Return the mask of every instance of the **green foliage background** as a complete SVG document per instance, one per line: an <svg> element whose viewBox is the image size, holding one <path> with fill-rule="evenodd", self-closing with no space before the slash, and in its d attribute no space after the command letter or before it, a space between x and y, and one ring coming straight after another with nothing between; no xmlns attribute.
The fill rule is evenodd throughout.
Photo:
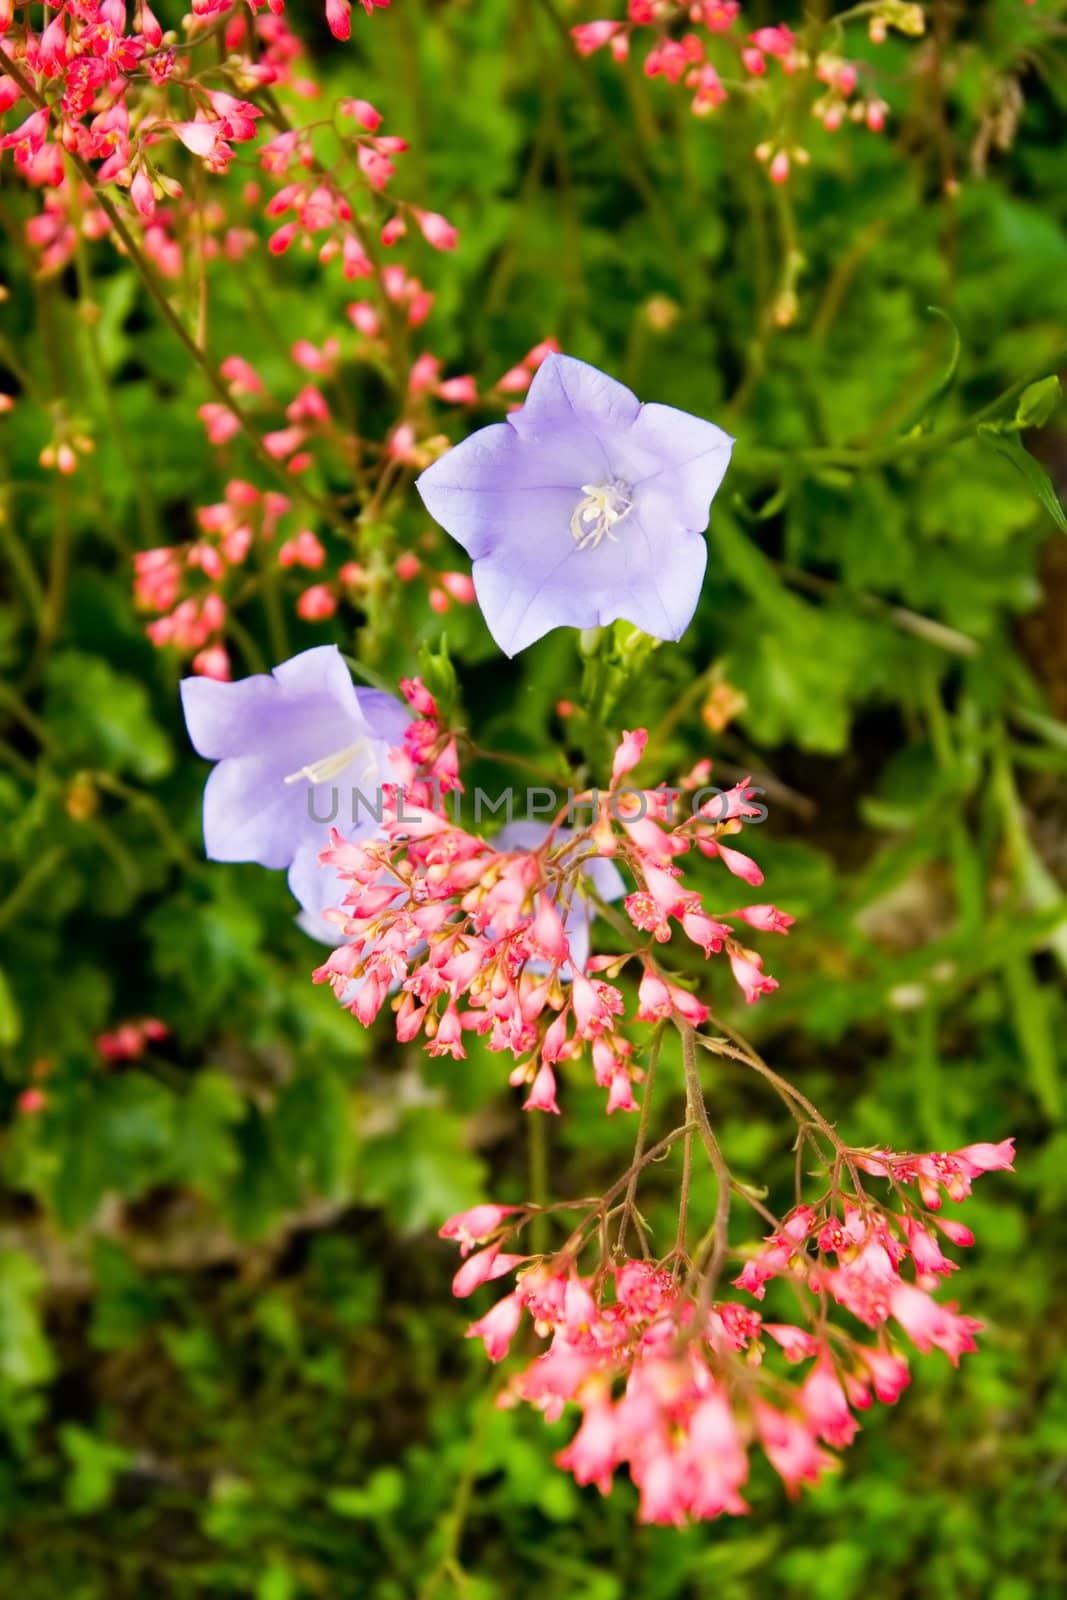
<svg viewBox="0 0 1067 1600"><path fill-rule="evenodd" d="M758 119L734 105L701 124L661 85L570 54L549 5L398 0L342 50L320 41L325 92L366 95L411 142L403 191L456 221L462 248L421 264L439 299L426 336L451 369L496 377L546 334L652 397L722 421L740 441L712 522L709 582L686 640L659 652L626 705L626 725L662 726L664 776L709 753L726 773L768 779L771 817L754 842L773 899L800 919L774 966L783 988L743 1024L854 1141L923 1149L1018 1135L1018 1173L985 1179L967 1211L979 1241L960 1274L960 1298L988 1329L958 1374L935 1354L894 1410L871 1415L841 1474L792 1505L768 1472L754 1483L750 1518L680 1531L634 1528L632 1493L581 1491L550 1463L568 1428L492 1407L492 1375L448 1289L454 1258L434 1229L463 1204L525 1193L522 1117L493 1057L443 1065L363 1030L307 979L317 951L296 929L281 874L203 864L198 823L204 769L187 748L177 707L178 664L149 646L130 600L130 550L182 536L223 482L194 410L207 396L125 265L102 246L81 274L35 283L15 239L33 202L5 181L3 360L33 385L1 427L0 571L0 1591L28 1600L464 1596L671 1600L691 1596L1041 1600L1059 1593L1066 1411L1055 1337L1067 1155L1062 1087L1067 672L1064 535L1013 463L963 423L1050 357L1063 337L1067 194L1062 181L1064 79L1044 25L1056 6L1004 0L964 8L941 107L915 42L891 40L877 57L894 113L889 135L812 135L812 167L777 197L751 158ZM552 761L560 734L551 707L577 685L574 640L554 634L505 670L474 615L449 628L469 722L485 745ZM307 258L212 277L210 346L254 358L269 381L288 369L263 325L261 289L284 343L341 329L346 287ZM556 1192L583 1194L625 1164L633 1131L575 1077L549 1153ZM709 1096L739 1173L788 1189L792 1160L776 1106L725 1072ZM60 393L96 436L96 454L74 479L57 481L35 465ZM104 1070L92 1040L123 1017L162 1016L174 1035L136 1066ZM961 360L934 427L959 440L887 459L948 368L954 333L958 328ZM968 155L1008 81L1026 97L1016 138L975 174ZM765 315L781 274L783 219L803 251L795 325L775 330ZM377 670L397 678L440 624L409 605ZM702 726L701 695L715 672L744 694L748 706L724 735ZM1022 437L1054 481L1065 473L1062 418ZM42 1115L18 1115L16 1101L38 1060L52 1063ZM353 633L342 628L290 626L291 649ZM962 185L944 198L942 120ZM411 496L401 533L414 541L426 527ZM312 33L322 25L312 3L289 11ZM268 655L266 618L244 621Z"/></svg>

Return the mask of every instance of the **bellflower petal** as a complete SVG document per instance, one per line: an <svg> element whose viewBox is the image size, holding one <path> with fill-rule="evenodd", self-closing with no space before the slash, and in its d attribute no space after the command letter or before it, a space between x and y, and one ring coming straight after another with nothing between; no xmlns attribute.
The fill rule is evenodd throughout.
<svg viewBox="0 0 1067 1600"><path fill-rule="evenodd" d="M719 488L729 464L733 439L717 426L666 404L648 403L643 406L628 439L633 454L648 452L650 471L638 479L643 509L674 516L686 528L699 532L707 526L709 505ZM666 501L662 506L652 497L661 493Z"/></svg>
<svg viewBox="0 0 1067 1600"><path fill-rule="evenodd" d="M554 352L542 364L533 380L524 405L515 415L512 425L523 438L553 440L558 433L578 434L584 444L588 438L595 441L593 448L602 451L603 464L608 471L616 471L617 463L612 454L612 435L624 432L637 421L641 407L635 395L621 383L588 364Z"/></svg>
<svg viewBox="0 0 1067 1600"><path fill-rule="evenodd" d="M326 919L325 910L340 907L349 886L332 867L319 865L319 855L323 842L321 837L316 841L306 841L299 846L288 869L287 880L290 891L302 908L297 921L302 930L319 942L336 946L342 938L338 925Z"/></svg>
<svg viewBox="0 0 1067 1600"><path fill-rule="evenodd" d="M487 426L460 443L420 476L416 485L428 511L475 560L490 554L502 530L521 536L529 526L531 517L568 520L573 504L573 478L588 456L571 441L564 443L572 458L561 465L544 455L527 451L513 424L504 423Z"/></svg>
<svg viewBox="0 0 1067 1600"><path fill-rule="evenodd" d="M696 607L708 557L703 537L710 505L728 466L733 440L715 425L664 404L641 405L627 387L572 357L551 354L538 370L524 406L505 422L478 431L427 469L416 482L428 511L471 554L476 595L493 638L509 656L518 652L556 626L587 628L623 618L656 638L678 639Z"/></svg>
<svg viewBox="0 0 1067 1600"><path fill-rule="evenodd" d="M227 684L195 676L181 683L182 702L191 739L199 754L218 762L205 787L203 821L206 854L217 861L252 861L271 869L290 868L290 884L316 929L314 936L333 941L320 912L343 897L336 874L318 869L318 854L325 842L333 790L337 790L338 825L349 839L374 831L373 817L364 809L357 824L350 823L349 791L356 787L369 797L380 784L395 780L388 752L400 745L411 718L403 706L386 693L356 687L336 646L322 646L304 652L264 674ZM309 804L309 787L315 790L314 804Z"/></svg>

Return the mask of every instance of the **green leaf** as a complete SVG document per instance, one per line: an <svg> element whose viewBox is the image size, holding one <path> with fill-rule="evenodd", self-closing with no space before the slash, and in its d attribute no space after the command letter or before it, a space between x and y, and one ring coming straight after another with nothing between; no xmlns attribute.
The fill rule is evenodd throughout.
<svg viewBox="0 0 1067 1600"><path fill-rule="evenodd" d="M300 1182L326 1197L337 1198L344 1194L353 1147L351 1112L343 1083L333 1070L326 1068L308 1069L288 1084L281 1095L274 1114L274 1132L280 1154L292 1167Z"/></svg>
<svg viewBox="0 0 1067 1600"><path fill-rule="evenodd" d="M108 1505L112 1497L117 1476L131 1463L129 1452L73 1424L67 1424L59 1430L60 1443L70 1463L70 1468L65 1487L65 1497L68 1508L74 1515L88 1515Z"/></svg>
<svg viewBox="0 0 1067 1600"><path fill-rule="evenodd" d="M1003 969L1014 1026L1023 1050L1034 1094L1051 1121L1058 1121L1063 1111L1058 1072L1058 1053L1052 1031L1050 1013L1051 993L1037 982L1028 958L1023 952L1013 952L1004 960Z"/></svg>
<svg viewBox="0 0 1067 1600"><path fill-rule="evenodd" d="M104 659L78 651L66 651L51 657L46 672L46 715L52 733L67 761L133 775L144 780L158 779L170 770L174 759L169 742L155 721L144 685L114 670Z"/></svg>
<svg viewBox="0 0 1067 1600"><path fill-rule="evenodd" d="M100 311L97 333L103 364L109 376L118 369L128 354L130 340L124 328L136 297L137 279L132 271L124 271L109 278L96 288Z"/></svg>
<svg viewBox="0 0 1067 1600"><path fill-rule="evenodd" d="M280 1557L276 1556L271 1558L257 1582L255 1592L256 1600L292 1600L298 1593L296 1580L286 1563Z"/></svg>
<svg viewBox="0 0 1067 1600"><path fill-rule="evenodd" d="M134 1345L161 1316L165 1303L150 1279L112 1239L100 1238L93 1243L93 1272L98 1291L93 1303L90 1336L93 1346L102 1350L126 1349Z"/></svg>
<svg viewBox="0 0 1067 1600"><path fill-rule="evenodd" d="M1015 420L1020 428L1041 428L1048 422L1058 407L1063 393L1058 375L1051 375L1028 386L1021 395L1016 409Z"/></svg>
<svg viewBox="0 0 1067 1600"><path fill-rule="evenodd" d="M979 438L1012 464L1025 480L1033 495L1059 529L1067 533L1067 517L1047 473L1025 449L1015 434L1005 432L996 424L980 424L977 431Z"/></svg>
<svg viewBox="0 0 1067 1600"><path fill-rule="evenodd" d="M188 1092L176 1100L168 1164L175 1180L189 1183L216 1199L237 1169L240 1161L234 1130L244 1114L245 1100L230 1078L206 1068L196 1076Z"/></svg>
<svg viewBox="0 0 1067 1600"><path fill-rule="evenodd" d="M340 1516L360 1520L394 1513L403 1504L405 1493L405 1482L401 1473L394 1468L386 1467L375 1471L365 1485L360 1487L337 1487L327 1494L327 1505Z"/></svg>
<svg viewBox="0 0 1067 1600"><path fill-rule="evenodd" d="M133 1072L95 1084L83 1083L62 1099L50 1125L51 1151L57 1164L52 1178L52 1200L60 1226L71 1231L90 1221L106 1192L116 1191L131 1199L165 1176L173 1123L173 1096L162 1084L142 1073Z"/></svg>
<svg viewBox="0 0 1067 1600"><path fill-rule="evenodd" d="M953 386L958 369L961 351L961 343L959 331L952 317L940 307L928 306L926 311L946 323L951 333L951 341L949 357L945 370L934 386L909 415L901 428L902 433L928 433L932 428L941 402Z"/></svg>
<svg viewBox="0 0 1067 1600"><path fill-rule="evenodd" d="M21 1019L13 991L4 969L0 966L0 1046L10 1046L17 1042L21 1034Z"/></svg>
<svg viewBox="0 0 1067 1600"><path fill-rule="evenodd" d="M0 1378L17 1388L28 1388L48 1381L53 1371L51 1349L44 1331L39 1311L39 1303L44 1285L43 1273L35 1261L18 1251L0 1250Z"/></svg>
<svg viewBox="0 0 1067 1600"><path fill-rule="evenodd" d="M299 1198L299 1193L288 1172L280 1161L265 1118L256 1106L247 1106L244 1119L238 1131L239 1169L226 1197L225 1206L233 1227L239 1237L245 1239L263 1235Z"/></svg>
<svg viewBox="0 0 1067 1600"><path fill-rule="evenodd" d="M451 720L458 701L458 681L455 668L450 657L447 636L442 634L436 652L427 641L421 646L418 657L420 674L426 687L434 697L442 720L447 723Z"/></svg>
<svg viewBox="0 0 1067 1600"><path fill-rule="evenodd" d="M438 1107L420 1106L404 1110L399 1127L363 1146L362 1190L368 1200L385 1207L398 1228L406 1234L437 1226L449 1216L483 1198L485 1177L482 1161L465 1147L465 1121Z"/></svg>

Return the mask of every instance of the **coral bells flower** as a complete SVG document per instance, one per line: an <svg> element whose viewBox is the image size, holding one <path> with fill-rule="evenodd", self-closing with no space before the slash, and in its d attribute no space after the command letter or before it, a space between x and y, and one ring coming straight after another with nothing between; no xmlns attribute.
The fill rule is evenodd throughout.
<svg viewBox="0 0 1067 1600"><path fill-rule="evenodd" d="M590 55L609 43L618 35L622 27L621 23L608 20L597 20L572 27L571 33L578 51L581 55Z"/></svg>
<svg viewBox="0 0 1067 1600"><path fill-rule="evenodd" d="M204 845L211 860L253 861L272 869L288 868L290 887L310 919L341 897L337 879L317 867L327 828L326 819L331 809L331 788L341 779L372 800L376 786L396 779L389 750L402 744L410 719L402 704L383 692L355 686L336 646L310 649L275 668L270 676L253 676L230 684L199 677L184 679L180 690L189 736L199 754L217 763L204 791ZM369 804L355 820L343 813L349 838L374 830L374 818Z"/></svg>
<svg viewBox="0 0 1067 1600"><path fill-rule="evenodd" d="M467 1256L475 1243L483 1242L497 1232L506 1218L522 1208L485 1203L450 1217L438 1232L440 1237L459 1241L462 1255Z"/></svg>
<svg viewBox="0 0 1067 1600"><path fill-rule="evenodd" d="M527 1313L545 1347L511 1382L504 1401L525 1400L552 1421L577 1410L580 1422L556 1463L607 1494L617 1471L626 1470L640 1493L640 1521L669 1524L744 1512L751 1450L760 1449L792 1495L819 1479L835 1458L827 1451L847 1448L858 1431L857 1417L873 1400L894 1404L909 1381L908 1363L889 1342L886 1324L894 1320L921 1353L942 1348L953 1362L973 1348L978 1322L936 1302L923 1286L905 1276L909 1255L921 1281L926 1264L912 1247L917 1217L900 1216L858 1188L856 1152L839 1146L828 1193L816 1205L800 1204L780 1222L756 1261L769 1276L788 1275L808 1326L769 1322L737 1301L716 1299L700 1273L671 1274L653 1260L628 1260L604 1237L598 1266L586 1277L577 1264L604 1226L596 1200L557 1257L505 1256L503 1246L526 1219L501 1207L481 1205L447 1223L441 1233L458 1241L465 1257L475 1244L483 1247L462 1264L453 1284L457 1297L515 1271L515 1286L467 1334L483 1340L490 1360L502 1359ZM977 1162L1003 1165L1004 1146L978 1146ZM830 1319L836 1303L855 1315L860 1334ZM883 1177L905 1161L930 1160L880 1153ZM880 1328L872 1341L864 1326Z"/></svg>
<svg viewBox="0 0 1067 1600"><path fill-rule="evenodd" d="M954 1308L939 1304L928 1293L906 1282L896 1282L890 1291L889 1301L893 1317L901 1325L920 1351L927 1353L935 1346L945 1351L954 1365L958 1365L960 1354L976 1351L974 1334L981 1331L983 1325L974 1318L957 1314Z"/></svg>
<svg viewBox="0 0 1067 1600"><path fill-rule="evenodd" d="M699 1314L681 1286L651 1262L624 1261L591 1278L542 1262L520 1269L517 1287L468 1330L468 1336L482 1338L493 1361L505 1352L527 1311L548 1347L511 1383L511 1397L528 1401L553 1421L571 1404L581 1411L580 1425L556 1461L582 1484L594 1484L606 1495L617 1470L626 1468L640 1492L640 1521L667 1524L747 1511L741 1492L749 1476L748 1450L759 1445L790 1488L816 1479L831 1459L818 1445L820 1432L846 1444L855 1428L846 1396L823 1350L792 1414L759 1397L764 1382L760 1318L729 1302ZM459 1296L499 1275L502 1256L492 1246L460 1269L454 1290Z"/></svg>
<svg viewBox="0 0 1067 1600"><path fill-rule="evenodd" d="M580 969L585 967L590 952L591 930L597 912L588 892L593 891L602 900L609 903L619 900L625 892L625 885L619 871L612 861L589 854L582 857L581 871L562 917L556 916L565 946L555 950L567 975L571 960ZM544 844L550 833L548 825L532 821L517 821L505 825L493 842L498 850L535 849ZM564 846L574 838L573 831L557 828L554 839ZM540 948L545 956L553 953L542 944ZM554 916L554 904L550 899L549 909ZM541 918L547 915L542 906Z"/></svg>
<svg viewBox="0 0 1067 1600"><path fill-rule="evenodd" d="M351 36L351 5L350 0L326 0L326 19L331 32L339 41L346 41Z"/></svg>
<svg viewBox="0 0 1067 1600"><path fill-rule="evenodd" d="M477 598L495 641L512 656L557 626L586 628L624 618L655 638L679 639L693 616L708 557L703 537L710 505L728 466L733 441L719 427L666 405L640 403L627 388L585 363L551 352L537 370L524 405L505 422L480 429L423 472L416 485L430 514L471 554Z"/></svg>

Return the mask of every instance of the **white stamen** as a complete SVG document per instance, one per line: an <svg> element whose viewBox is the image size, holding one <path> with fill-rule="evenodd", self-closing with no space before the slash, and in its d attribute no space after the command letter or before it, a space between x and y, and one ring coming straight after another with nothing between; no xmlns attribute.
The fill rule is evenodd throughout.
<svg viewBox="0 0 1067 1600"><path fill-rule="evenodd" d="M583 498L579 501L571 517L570 530L578 550L596 549L605 537L617 543L614 527L627 516L632 508L632 489L618 478L599 485L581 485Z"/></svg>
<svg viewBox="0 0 1067 1600"><path fill-rule="evenodd" d="M362 754L367 757L357 776L361 780L377 772L377 762L373 753L368 750L368 740L360 740L286 776L283 782L291 784L305 780L313 784L323 783L337 777Z"/></svg>

